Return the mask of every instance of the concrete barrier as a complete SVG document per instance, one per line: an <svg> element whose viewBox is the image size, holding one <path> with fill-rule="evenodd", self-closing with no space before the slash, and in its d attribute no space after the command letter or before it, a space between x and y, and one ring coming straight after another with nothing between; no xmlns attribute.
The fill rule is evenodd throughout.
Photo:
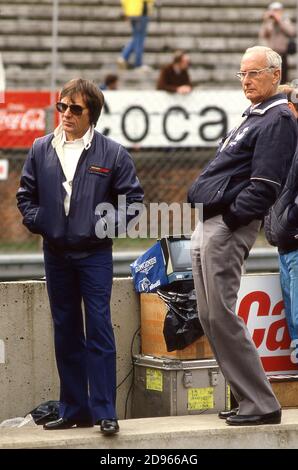
<svg viewBox="0 0 298 470"><path fill-rule="evenodd" d="M0 395L1 399L0 412L0 421L17 416L23 416L40 403L52 399L59 399L59 382L56 367L53 340L53 329L45 283L44 281L29 281L23 282L0 283ZM112 317L117 347L117 382L119 386L117 393L117 406L119 418L124 419L126 410L126 417L130 418L130 402L128 394L132 381L131 349L138 354L140 346L138 333L134 336L140 325L140 313L138 297L134 291L131 279L126 278L114 279L111 304Z"/></svg>

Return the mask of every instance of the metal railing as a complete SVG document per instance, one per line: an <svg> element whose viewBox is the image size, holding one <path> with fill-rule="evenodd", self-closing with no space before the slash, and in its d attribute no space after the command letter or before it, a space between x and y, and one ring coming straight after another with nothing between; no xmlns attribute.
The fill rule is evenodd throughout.
<svg viewBox="0 0 298 470"><path fill-rule="evenodd" d="M40 252L35 254L16 254L0 255L0 280L5 281L37 279L41 279L45 276L43 258ZM274 248L256 248L250 251L249 257L245 263L245 273L274 272L278 272L278 261L277 250ZM123 277L130 276L130 264L143 252L137 251L114 252L113 256L114 264L114 277Z"/></svg>

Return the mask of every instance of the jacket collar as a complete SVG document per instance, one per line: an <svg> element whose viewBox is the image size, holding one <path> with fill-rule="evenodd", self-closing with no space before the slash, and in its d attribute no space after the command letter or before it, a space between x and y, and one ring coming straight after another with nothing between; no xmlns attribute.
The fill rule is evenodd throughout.
<svg viewBox="0 0 298 470"><path fill-rule="evenodd" d="M282 93L277 93L279 94L274 95L261 103L256 107L252 109L251 110L251 106L244 111L243 116L247 116L252 114L255 115L263 115L270 109L276 106L283 104L288 104L288 101L286 95Z"/></svg>
<svg viewBox="0 0 298 470"><path fill-rule="evenodd" d="M65 133L63 130L62 123L60 123L56 129L54 131L54 138L53 138L51 143L52 143L53 148L62 147L65 141ZM93 139L94 133L94 125L91 125L90 127L83 137L84 145L84 147L86 150L90 148Z"/></svg>

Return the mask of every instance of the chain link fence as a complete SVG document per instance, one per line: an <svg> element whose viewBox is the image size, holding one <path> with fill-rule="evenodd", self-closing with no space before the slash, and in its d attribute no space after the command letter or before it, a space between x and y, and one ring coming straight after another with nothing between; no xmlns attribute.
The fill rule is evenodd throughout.
<svg viewBox="0 0 298 470"><path fill-rule="evenodd" d="M182 96L152 91L124 91L110 92L106 94L106 106L99 120L99 131L121 143L127 148L133 157L139 178L145 193L145 201L148 214L150 203L181 204L186 202L187 190L200 171L214 154L219 141L227 131L235 126L247 104L240 89L234 90L210 90L194 91L187 96ZM41 240L39 236L31 235L22 224L21 216L16 206L16 192L18 188L21 171L28 151L36 137L46 134L58 123L57 112L50 127L48 113L50 98L50 92L24 91L8 91L5 103L0 105L0 214L1 218L0 241L0 253L35 251L41 251ZM142 249L152 244L153 240L125 238L115 240L115 249L121 250L125 249L134 250ZM182 223L180 232L173 224L173 214L169 210L169 234L183 233ZM160 233L152 235L148 226L146 238L156 238ZM160 229L163 214L159 213L157 222ZM190 227L194 228L194 216ZM8 165L8 172L5 176L5 169ZM151 222L147 216L147 225ZM183 214L182 207L179 213Z"/></svg>
<svg viewBox="0 0 298 470"><path fill-rule="evenodd" d="M0 253L35 251L40 251L40 237L29 233L27 229L22 224L22 219L16 205L16 194L19 184L20 176L26 154L26 152L7 149L0 151L0 159L8 161L8 178L0 181L0 192L1 196L0 201L1 226L0 233Z"/></svg>
<svg viewBox="0 0 298 470"><path fill-rule="evenodd" d="M262 16L268 5L267 0L251 1L245 4L239 0L230 2L209 0L185 2L178 0L165 0L157 3L150 21L144 60L149 67L146 72L132 69L118 71L116 63L123 46L131 35L129 22L123 21L121 5L118 0L57 1L43 0L33 8L34 0L1 2L1 49L6 75L7 92L4 105L0 102L0 253L41 250L40 236L31 235L22 224L15 197L24 160L35 137L46 133L46 120L45 109L52 103L51 94L69 79L79 76L101 83L108 73L117 73L119 77L119 90L113 95L107 94L105 111L100 119L103 123L100 131L108 130L110 136L128 148L133 156L138 175L145 192L145 204L185 202L188 187L204 165L214 154L218 142L235 124L234 116L239 118L247 105L243 101L243 94L234 76L245 48L256 44ZM188 97L154 92L160 67L171 61L174 50L182 47L191 57L190 75L195 89ZM115 242L116 249L136 249L141 246L138 240L119 240ZM295 17L296 0L288 0L285 5L291 17ZM297 57L293 55L289 60L293 75ZM4 174L8 162L8 176Z"/></svg>
<svg viewBox="0 0 298 470"><path fill-rule="evenodd" d="M163 149L158 148L143 150L130 150L134 160L139 178L145 193L145 203L148 208L151 202L158 203L164 202L168 204L175 202L182 203L186 201L186 196L189 185L197 175L204 164L214 154L214 149L207 148L203 149L190 148L184 149L175 148ZM19 184L21 172L28 150L0 149L0 160L8 159L8 178L0 181L0 191L1 195L0 202L1 225L0 236L0 253L16 252L37 251L41 250L41 242L40 237L29 233L27 229L23 226L21 216L16 206L16 194ZM146 245L146 241L130 240L132 241L119 240L119 249L137 249ZM117 240L114 244L118 247Z"/></svg>
<svg viewBox="0 0 298 470"><path fill-rule="evenodd" d="M235 110L229 111L224 103L218 104L219 94L203 92L199 96L196 91L187 97L171 95L160 92L118 92L106 94L106 105L99 122L99 131L120 142L127 148L133 157L139 178L145 193L145 203L148 208L150 203L185 203L188 188L206 162L214 155L214 150L220 137L225 133L232 121L228 115L232 116ZM31 235L22 224L21 216L16 206L16 194L19 184L20 176L27 153L35 138L50 132L58 123L58 116L49 111L50 93L46 92L9 90L5 95L6 100L0 107L0 211L2 223L0 233L0 253L35 251L41 250L41 241L39 236ZM130 239L120 239L115 241L115 248L136 250L146 247L146 240ZM1 174L2 165L8 166L8 175ZM170 235L173 226L172 213L170 213L169 230ZM147 229L148 239L151 232ZM147 218L148 226L151 221Z"/></svg>

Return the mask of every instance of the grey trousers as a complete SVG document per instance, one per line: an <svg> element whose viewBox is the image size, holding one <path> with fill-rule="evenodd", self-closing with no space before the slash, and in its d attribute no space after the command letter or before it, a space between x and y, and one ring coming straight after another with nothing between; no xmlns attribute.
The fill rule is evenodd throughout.
<svg viewBox="0 0 298 470"><path fill-rule="evenodd" d="M208 220L197 227L192 236L192 255L193 273L198 305L200 321L222 372L230 386L233 394L239 404L240 409L239 414L246 415L265 414L278 410L280 406L267 379L258 354L250 335L242 319L235 314L236 301L240 285L242 265L250 250L257 236L260 226L260 221L256 220L232 233L219 215Z"/></svg>

